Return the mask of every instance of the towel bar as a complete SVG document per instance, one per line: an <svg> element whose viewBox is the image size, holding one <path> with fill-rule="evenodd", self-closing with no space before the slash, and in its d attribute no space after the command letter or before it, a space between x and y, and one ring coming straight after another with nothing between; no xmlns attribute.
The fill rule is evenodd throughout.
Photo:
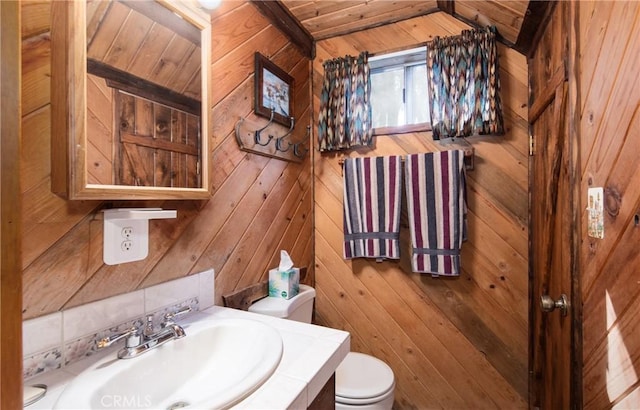
<svg viewBox="0 0 640 410"><path fill-rule="evenodd" d="M475 151L473 147L472 147L461 148L464 152L464 156L463 160L464 162L465 170L473 170L474 168L474 155ZM341 167L345 166L344 165L344 158L340 158L338 162ZM401 160L404 165L405 160L402 156Z"/></svg>

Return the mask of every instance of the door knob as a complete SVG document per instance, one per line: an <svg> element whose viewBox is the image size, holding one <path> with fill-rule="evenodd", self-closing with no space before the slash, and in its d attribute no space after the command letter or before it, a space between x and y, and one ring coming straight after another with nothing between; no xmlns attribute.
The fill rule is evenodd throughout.
<svg viewBox="0 0 640 410"><path fill-rule="evenodd" d="M556 309L559 309L562 315L562 316L566 316L568 311L569 302L567 297L565 294L561 294L560 298L555 301L548 295L542 295L540 301L541 309L545 312L551 312Z"/></svg>

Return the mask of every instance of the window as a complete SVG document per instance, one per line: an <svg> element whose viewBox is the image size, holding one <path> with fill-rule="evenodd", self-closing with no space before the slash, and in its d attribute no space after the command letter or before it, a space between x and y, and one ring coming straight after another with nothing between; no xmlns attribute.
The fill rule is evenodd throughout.
<svg viewBox="0 0 640 410"><path fill-rule="evenodd" d="M421 124L426 126L430 122L426 62L426 46L414 49L377 56L370 57L369 62L371 70L371 92L372 124L373 128L402 127L409 125Z"/></svg>

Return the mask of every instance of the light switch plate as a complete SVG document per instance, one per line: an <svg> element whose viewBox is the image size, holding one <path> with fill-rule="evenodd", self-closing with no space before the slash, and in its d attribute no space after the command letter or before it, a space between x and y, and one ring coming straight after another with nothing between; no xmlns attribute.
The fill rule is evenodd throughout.
<svg viewBox="0 0 640 410"><path fill-rule="evenodd" d="M600 239L604 238L604 214L603 210L604 192L602 187L594 187L588 189L587 207L588 221L588 236Z"/></svg>

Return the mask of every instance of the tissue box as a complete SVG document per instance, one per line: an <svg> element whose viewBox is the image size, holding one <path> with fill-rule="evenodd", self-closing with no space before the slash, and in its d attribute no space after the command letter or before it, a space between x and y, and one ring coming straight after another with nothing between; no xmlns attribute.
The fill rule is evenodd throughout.
<svg viewBox="0 0 640 410"><path fill-rule="evenodd" d="M278 298L289 299L297 295L299 291L299 268L292 268L286 271L280 271L276 268L269 271L269 278L268 282L269 288L269 296Z"/></svg>

